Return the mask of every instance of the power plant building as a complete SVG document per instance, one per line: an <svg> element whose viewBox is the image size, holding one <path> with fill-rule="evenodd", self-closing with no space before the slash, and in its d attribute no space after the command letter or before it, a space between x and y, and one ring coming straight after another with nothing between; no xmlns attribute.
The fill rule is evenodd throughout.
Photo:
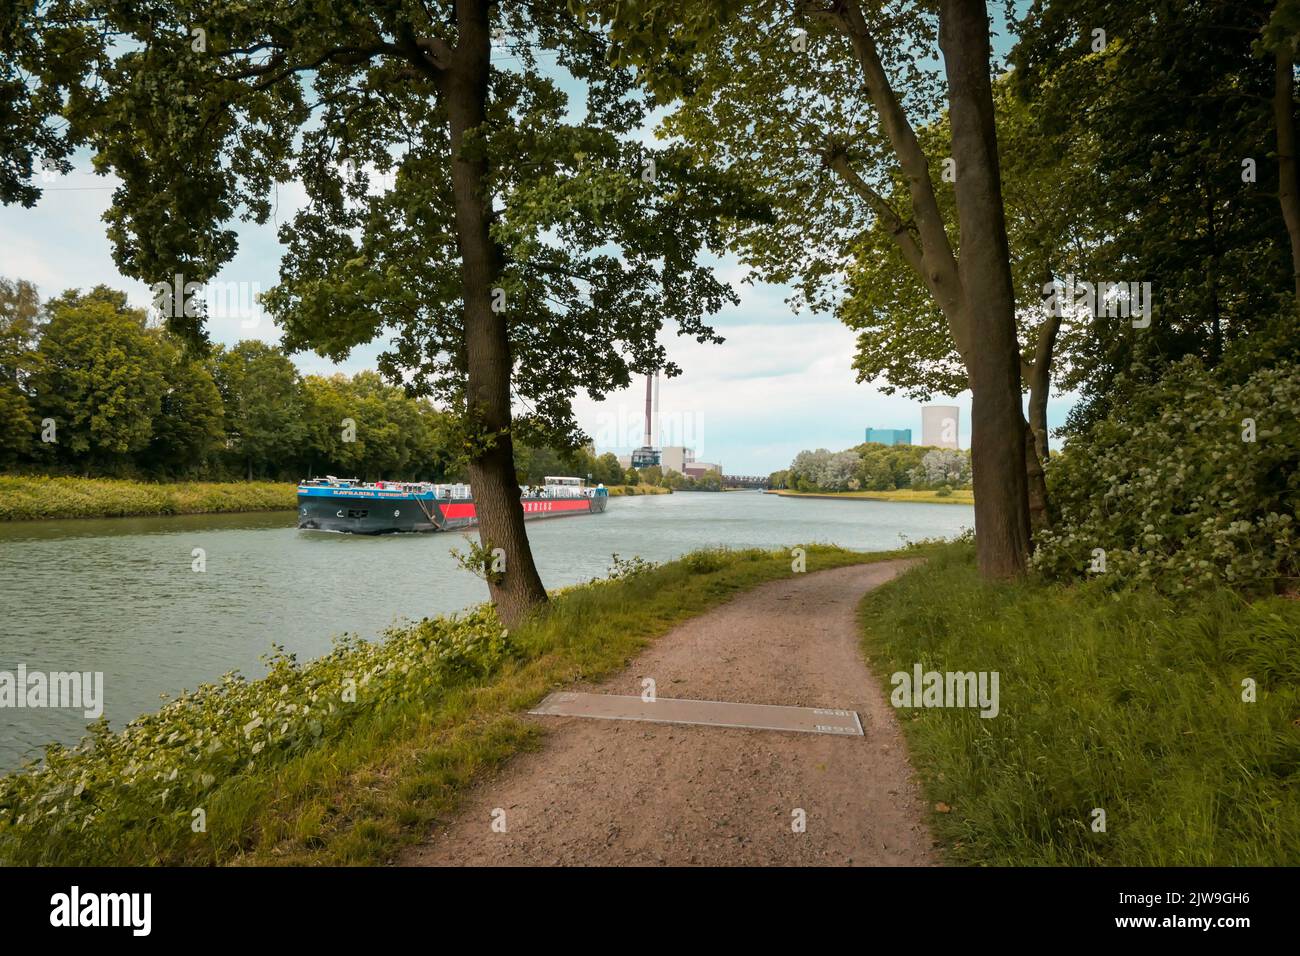
<svg viewBox="0 0 1300 956"><path fill-rule="evenodd" d="M868 427L865 431L865 442L886 445L909 445L913 442L911 429L881 429Z"/></svg>

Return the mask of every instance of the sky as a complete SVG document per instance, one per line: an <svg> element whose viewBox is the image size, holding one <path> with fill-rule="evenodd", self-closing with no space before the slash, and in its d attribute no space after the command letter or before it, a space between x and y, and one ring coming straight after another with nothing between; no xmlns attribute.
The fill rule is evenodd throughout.
<svg viewBox="0 0 1300 956"><path fill-rule="evenodd" d="M721 464L727 474L764 475L787 466L799 450L820 448L840 450L863 442L865 428L911 428L915 443L921 436L921 405L900 395L886 396L877 383L857 383L852 366L856 335L830 316L793 311L784 303L791 290L780 286L742 282L747 270L733 258L716 261L715 272L737 292L741 303L724 308L711 322L726 341L720 345L701 345L666 328L662 335L670 357L684 372L679 377L659 381L659 436L661 444L692 446L698 459ZM43 297L102 283L126 291L132 303L147 308L154 298L148 286L118 273L101 217L109 207L116 179L92 174L88 154L82 153L73 172L42 184L45 193L35 208L0 207L0 276L34 281ZM254 293L267 291L277 283L281 250L276 227L289 219L306 199L301 186L291 182L277 187L272 218L263 226L235 221L240 250L213 282L237 284L247 308L210 308L209 333L213 341L232 344L247 337L278 343L281 331L250 303ZM627 452L642 442L645 385L643 380L597 404L582 394L575 403L578 422L595 441L598 451ZM292 356L302 373L354 372L373 367L382 342L359 349L338 366L310 352ZM964 449L970 444L970 397L969 393L935 397L934 402L959 406L959 442ZM1049 427L1063 424L1072 397L1054 397L1049 406Z"/></svg>

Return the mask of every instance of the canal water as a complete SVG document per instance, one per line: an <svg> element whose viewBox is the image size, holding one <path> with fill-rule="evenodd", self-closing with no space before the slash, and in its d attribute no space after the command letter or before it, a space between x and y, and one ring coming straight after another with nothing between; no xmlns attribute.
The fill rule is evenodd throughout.
<svg viewBox="0 0 1300 956"><path fill-rule="evenodd" d="M0 523L0 672L90 671L104 674L104 712L114 728L160 705L160 696L211 681L236 668L251 678L265 673L260 658L279 644L304 661L328 651L335 636L346 632L377 638L389 625L466 608L486 599L486 584L458 566L452 549L466 550L466 535L453 533L366 537L296 530L292 511L274 513ZM908 540L953 536L973 524L973 509L964 505L784 498L752 491L611 498L606 514L528 522L529 537L546 587L558 587L606 575L614 553L660 562L704 546L779 548L799 543L835 543L858 551L889 550ZM4 708L0 708L0 773L40 756L47 742L76 743L88 722L80 710ZM193 571L195 548L205 551L206 571Z"/></svg>

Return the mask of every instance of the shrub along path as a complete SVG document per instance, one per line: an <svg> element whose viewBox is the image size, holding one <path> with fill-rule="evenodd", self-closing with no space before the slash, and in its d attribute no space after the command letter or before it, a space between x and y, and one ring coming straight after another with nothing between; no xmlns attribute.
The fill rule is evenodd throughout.
<svg viewBox="0 0 1300 956"><path fill-rule="evenodd" d="M893 578L911 562L889 561L798 575L762 586L672 630L608 681L573 688L615 694L641 694L643 678L653 678L658 696L853 709L862 719L865 738L576 718L528 717L548 732L541 750L514 758L466 795L459 813L435 829L429 842L409 849L399 861L407 865L490 864L918 865L938 862L893 710L861 657L855 610L863 594ZM806 814L806 830L794 832L798 809Z"/></svg>

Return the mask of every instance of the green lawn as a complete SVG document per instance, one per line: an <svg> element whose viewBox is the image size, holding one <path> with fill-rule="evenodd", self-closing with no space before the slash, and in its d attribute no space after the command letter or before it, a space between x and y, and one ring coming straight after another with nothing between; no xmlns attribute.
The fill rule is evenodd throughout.
<svg viewBox="0 0 1300 956"><path fill-rule="evenodd" d="M1108 594L1086 587L985 584L977 578L970 546L953 546L885 588L868 595L862 606L865 649L889 693L889 675L921 663L926 671L999 671L1000 715L989 719L958 709L898 710L931 805L948 805L931 819L953 862L994 865L1283 865L1300 858L1300 602L1278 597L1249 603L1227 590L1203 594L1193 601L1174 603L1147 593ZM1242 702L1244 678L1258 682L1257 702ZM1105 810L1105 832L1093 832L1094 809Z"/></svg>

